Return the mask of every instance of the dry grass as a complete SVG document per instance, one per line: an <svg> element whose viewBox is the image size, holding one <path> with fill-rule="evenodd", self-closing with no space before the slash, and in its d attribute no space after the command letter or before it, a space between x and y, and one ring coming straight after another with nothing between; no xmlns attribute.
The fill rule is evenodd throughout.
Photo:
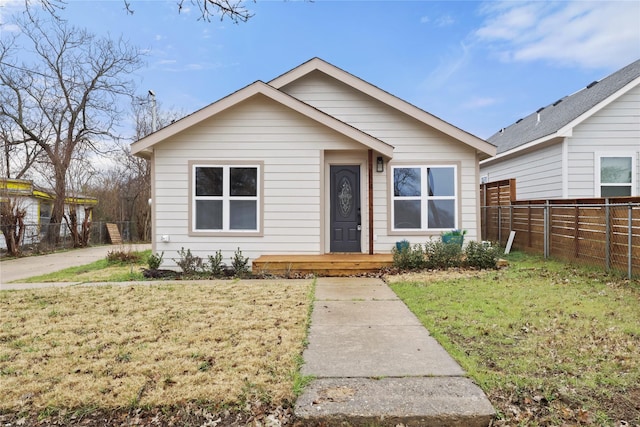
<svg viewBox="0 0 640 427"><path fill-rule="evenodd" d="M156 285L76 287L0 292L0 411L30 412L64 408L118 408L180 405L189 402L235 406L257 398L274 405L293 400L293 385L304 343L313 281L285 281L215 281L204 284L170 283Z"/></svg>

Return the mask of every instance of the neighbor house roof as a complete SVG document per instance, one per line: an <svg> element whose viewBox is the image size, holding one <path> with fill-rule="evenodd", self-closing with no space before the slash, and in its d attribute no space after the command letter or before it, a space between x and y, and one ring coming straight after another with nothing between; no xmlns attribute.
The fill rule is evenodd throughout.
<svg viewBox="0 0 640 427"><path fill-rule="evenodd" d="M279 89L315 70L323 72L424 123L476 149L482 157L488 157L495 154L495 146L448 123L382 90L318 58L314 58L273 80L268 84L258 81L187 116L131 144L132 154L148 157L154 145L176 134L256 95L261 94L306 116L340 133L357 141L389 158L393 158L393 147L385 142L366 133L291 96Z"/></svg>
<svg viewBox="0 0 640 427"><path fill-rule="evenodd" d="M555 138L571 136L574 127L640 83L640 59L606 77L599 81L595 81L574 94L561 98L554 102L519 120L515 123L499 131L487 140L496 145L498 157L515 151L550 141Z"/></svg>
<svg viewBox="0 0 640 427"><path fill-rule="evenodd" d="M48 190L38 186L31 181L22 179L0 178L0 202L6 197L32 197L45 200L55 200L55 194L53 190ZM94 197L78 195L73 196L67 196L65 199L65 203L69 204L92 205L96 205L99 201Z"/></svg>

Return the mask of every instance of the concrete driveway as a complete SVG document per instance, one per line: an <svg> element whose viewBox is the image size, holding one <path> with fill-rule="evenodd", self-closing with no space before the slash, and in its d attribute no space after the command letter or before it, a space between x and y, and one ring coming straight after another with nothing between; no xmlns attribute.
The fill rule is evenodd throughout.
<svg viewBox="0 0 640 427"><path fill-rule="evenodd" d="M141 251L151 249L151 244L132 244L130 245L108 245L68 250L51 254L30 256L16 259L6 260L0 261L0 290L15 289L17 288L7 284L34 276L50 273L70 267L85 265L101 259L105 258L109 252L121 250Z"/></svg>

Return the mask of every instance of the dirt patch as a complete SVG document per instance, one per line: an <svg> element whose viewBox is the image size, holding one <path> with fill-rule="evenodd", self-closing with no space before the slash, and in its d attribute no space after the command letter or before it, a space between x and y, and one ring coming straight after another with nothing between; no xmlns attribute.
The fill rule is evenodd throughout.
<svg viewBox="0 0 640 427"><path fill-rule="evenodd" d="M489 270L477 270L455 269L450 269L448 270L424 270L413 272L391 272L384 275L383 278L389 284L404 282L414 282L426 284L446 280L478 278L482 277L493 272Z"/></svg>

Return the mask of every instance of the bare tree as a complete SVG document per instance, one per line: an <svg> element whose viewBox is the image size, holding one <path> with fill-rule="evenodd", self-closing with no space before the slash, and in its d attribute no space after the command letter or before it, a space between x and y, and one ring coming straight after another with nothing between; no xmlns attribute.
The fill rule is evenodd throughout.
<svg viewBox="0 0 640 427"><path fill-rule="evenodd" d="M25 140L36 145L43 151L51 170L55 196L51 219L51 224L60 224L63 218L69 171L75 157L80 152L100 152L103 144L115 140L117 127L123 112L119 105L120 98L133 95L134 87L128 76L141 66L141 52L124 41L99 38L84 29L70 26L59 20L42 20L28 11L18 23L26 40L21 46L18 39L0 40L0 120L17 128ZM16 50L33 52L31 63L17 63ZM56 242L59 238L59 228L49 227L48 242ZM15 137L14 133L7 136L11 139Z"/></svg>
<svg viewBox="0 0 640 427"><path fill-rule="evenodd" d="M187 4L197 5L200 11L200 19L210 22L214 18L218 18L221 20L228 19L235 23L247 22L253 15L246 6L246 1L242 0L177 0L176 3L179 14L185 8ZM40 4L50 13L54 16L58 16L57 12L66 6L66 0L39 0ZM123 0L125 11L132 15L135 11L131 0ZM27 9L35 0L24 0Z"/></svg>
<svg viewBox="0 0 640 427"><path fill-rule="evenodd" d="M21 252L21 246L25 231L24 219L26 215L27 211L22 205L20 198L15 198L10 196L6 186L0 186L0 231L4 236L8 254L12 256L19 256Z"/></svg>

